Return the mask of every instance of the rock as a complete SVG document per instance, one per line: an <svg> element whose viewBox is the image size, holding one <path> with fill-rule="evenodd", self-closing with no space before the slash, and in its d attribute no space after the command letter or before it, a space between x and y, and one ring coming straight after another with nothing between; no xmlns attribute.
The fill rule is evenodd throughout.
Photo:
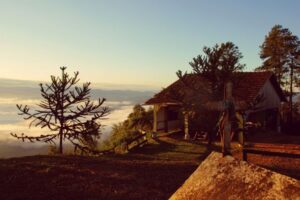
<svg viewBox="0 0 300 200"><path fill-rule="evenodd" d="M283 199L300 200L300 181L289 177L266 169L247 162L236 159L230 156L222 157L222 153L212 152L201 164L195 171L175 193L171 196L170 200L181 200L185 199L190 200L221 200L232 199L236 200L241 199L247 199L251 200L262 199L266 200L277 199Z"/></svg>

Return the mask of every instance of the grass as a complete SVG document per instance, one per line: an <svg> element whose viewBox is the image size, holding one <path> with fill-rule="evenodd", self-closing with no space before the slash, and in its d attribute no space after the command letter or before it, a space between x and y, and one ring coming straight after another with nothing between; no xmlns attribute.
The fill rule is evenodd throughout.
<svg viewBox="0 0 300 200"><path fill-rule="evenodd" d="M163 137L140 149L125 155L108 155L100 157L58 156L35 156L0 160L0 199L107 199L147 199L167 199L189 176L196 168L204 157L205 147L166 137Z"/></svg>
<svg viewBox="0 0 300 200"><path fill-rule="evenodd" d="M168 199L184 182L198 166L207 155L207 151L205 145L192 143L184 141L180 137L176 136L164 136L152 141L148 145L124 155L107 155L99 157L59 156L35 156L7 159L0 160L0 199L147 199ZM294 159L271 157L256 155L249 155L249 161L278 172L300 179L300 160ZM233 155L238 158L242 156L237 153ZM291 138L294 143L296 138ZM285 143L288 138L284 137ZM218 146L214 149L219 149Z"/></svg>

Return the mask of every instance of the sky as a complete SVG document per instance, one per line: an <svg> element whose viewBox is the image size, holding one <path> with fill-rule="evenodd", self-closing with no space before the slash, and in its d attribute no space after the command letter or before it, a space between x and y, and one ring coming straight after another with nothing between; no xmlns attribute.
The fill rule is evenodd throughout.
<svg viewBox="0 0 300 200"><path fill-rule="evenodd" d="M261 64L259 56L259 47L262 43L265 36L276 23L291 30L294 35L300 36L300 1L292 0L277 1L271 0L253 0L249 1L227 0L208 0L204 1L180 0L176 1L166 0L109 0L105 1L87 0L50 0L8 0L4 1L0 0L0 78L42 81L48 81L50 75L60 75L59 66L68 66L68 72L79 71L81 80L90 82L123 85L139 85L156 88L164 87L176 80L176 70L191 70L188 63L192 58L202 53L203 46L212 46L218 43L231 41L237 45L244 56L242 63L246 64L246 70L250 71Z"/></svg>

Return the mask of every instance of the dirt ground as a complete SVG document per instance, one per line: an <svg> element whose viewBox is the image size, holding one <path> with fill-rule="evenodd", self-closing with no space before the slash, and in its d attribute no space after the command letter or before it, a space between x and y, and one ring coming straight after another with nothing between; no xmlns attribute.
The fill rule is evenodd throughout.
<svg viewBox="0 0 300 200"><path fill-rule="evenodd" d="M158 199L167 199L175 192L206 157L207 153L205 145L198 144L184 141L175 137L162 137L140 149L125 155L107 155L100 157L58 156L35 156L0 160L0 199L149 199L153 200ZM249 162L253 163L295 178L300 179L300 160L285 158L269 157L249 154ZM234 156L241 157L237 152Z"/></svg>

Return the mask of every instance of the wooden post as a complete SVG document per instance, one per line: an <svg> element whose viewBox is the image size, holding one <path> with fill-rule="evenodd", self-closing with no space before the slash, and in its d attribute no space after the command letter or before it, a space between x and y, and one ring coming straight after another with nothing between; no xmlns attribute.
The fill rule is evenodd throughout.
<svg viewBox="0 0 300 200"><path fill-rule="evenodd" d="M168 107L164 107L164 129L165 133L168 133Z"/></svg>
<svg viewBox="0 0 300 200"><path fill-rule="evenodd" d="M184 117L184 138L185 140L189 140L190 139L189 128L189 122L188 117L189 119L188 112L185 112L183 113Z"/></svg>
<svg viewBox="0 0 300 200"><path fill-rule="evenodd" d="M236 116L237 116L238 126L237 135L238 133L238 140L239 144L243 147L244 146L245 136L245 116L241 113L237 113Z"/></svg>
<svg viewBox="0 0 300 200"><path fill-rule="evenodd" d="M153 132L156 133L157 131L157 119L158 105L155 104L153 110Z"/></svg>
<svg viewBox="0 0 300 200"><path fill-rule="evenodd" d="M223 150L222 148L223 155L225 155L229 154L230 150L230 144L231 138L232 126L228 115L226 116L225 117L224 127L223 134L223 146L222 144Z"/></svg>
<svg viewBox="0 0 300 200"><path fill-rule="evenodd" d="M227 100L231 100L232 101L233 100L232 93L232 89L233 85L231 81L228 81L225 85L225 90L224 99Z"/></svg>
<svg viewBox="0 0 300 200"><path fill-rule="evenodd" d="M247 152L244 148L244 146L242 151L243 157L243 161L247 161Z"/></svg>
<svg viewBox="0 0 300 200"><path fill-rule="evenodd" d="M155 103L153 110L153 130L151 136L152 138L156 138L157 136L157 113L159 109L159 106L156 104Z"/></svg>
<svg viewBox="0 0 300 200"><path fill-rule="evenodd" d="M232 90L233 85L231 81L229 81L225 83L224 88L224 97L223 101L211 102L206 103L207 108L214 110L222 111L223 112L222 117L219 122L222 147L223 156L230 154L230 145L233 128L232 125L235 118L236 113L235 110L236 108L240 109L242 108L244 103L243 101L239 101L239 102L234 101L232 94Z"/></svg>
<svg viewBox="0 0 300 200"><path fill-rule="evenodd" d="M223 154L224 156L230 153L230 147L232 128L232 123L231 118L232 118L231 114L235 114L235 111L232 112L230 106L234 105L233 104L232 89L232 81L231 83L230 81L225 84L224 99L225 117L224 121L223 140L223 146L222 144L223 150L222 148Z"/></svg>

